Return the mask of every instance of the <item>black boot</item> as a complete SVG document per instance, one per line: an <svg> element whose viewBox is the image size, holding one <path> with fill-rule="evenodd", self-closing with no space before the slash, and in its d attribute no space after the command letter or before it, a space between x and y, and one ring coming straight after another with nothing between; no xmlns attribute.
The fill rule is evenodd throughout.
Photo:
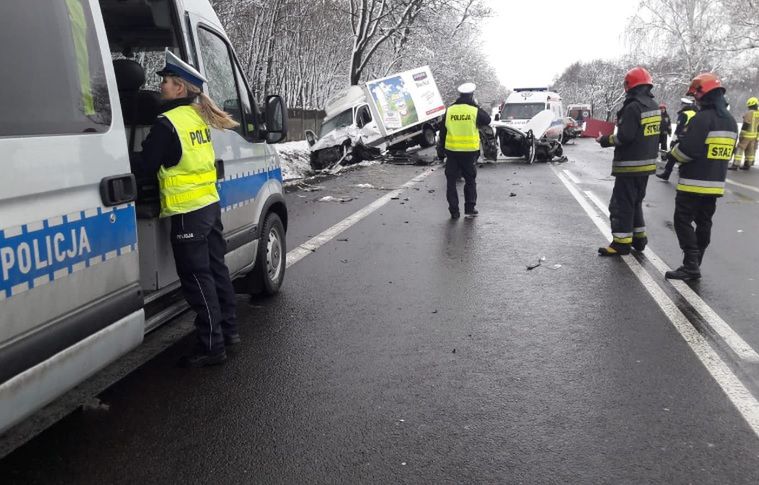
<svg viewBox="0 0 759 485"><path fill-rule="evenodd" d="M702 264L702 263L705 251L705 248L701 248L703 249L699 249L699 259L698 257L699 268Z"/></svg>
<svg viewBox="0 0 759 485"><path fill-rule="evenodd" d="M644 251L647 245L647 241L648 241L646 236L642 236L644 237L634 237L633 239L632 246L636 251L640 252Z"/></svg>
<svg viewBox="0 0 759 485"><path fill-rule="evenodd" d="M676 270L672 271L667 271L665 274L665 278L669 279L686 280L684 281L698 279L701 277L699 265L699 257L702 253L698 250L687 250L684 255L683 265Z"/></svg>

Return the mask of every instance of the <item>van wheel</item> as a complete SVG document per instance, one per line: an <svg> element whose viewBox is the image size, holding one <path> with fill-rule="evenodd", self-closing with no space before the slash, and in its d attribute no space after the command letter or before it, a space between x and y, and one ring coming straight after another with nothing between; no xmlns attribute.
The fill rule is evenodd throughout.
<svg viewBox="0 0 759 485"><path fill-rule="evenodd" d="M423 131L419 137L418 140L421 147L426 148L433 146L436 142L436 134L434 130L429 126L424 126Z"/></svg>
<svg viewBox="0 0 759 485"><path fill-rule="evenodd" d="M253 295L262 294L269 296L276 294L283 283L286 265L286 243L284 227L280 218L277 214L272 212L268 214L265 220L258 246L258 251L254 270L247 276L249 293Z"/></svg>

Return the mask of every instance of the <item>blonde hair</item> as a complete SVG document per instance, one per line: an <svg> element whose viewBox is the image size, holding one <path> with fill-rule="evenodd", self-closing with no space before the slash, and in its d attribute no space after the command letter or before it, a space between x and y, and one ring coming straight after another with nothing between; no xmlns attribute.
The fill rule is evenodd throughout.
<svg viewBox="0 0 759 485"><path fill-rule="evenodd" d="M173 77L177 82L185 86L189 96L196 96L199 100L192 105L207 124L214 128L221 129L232 129L239 126L239 122L235 121L230 114L219 108L213 100L209 97L198 87L178 77Z"/></svg>

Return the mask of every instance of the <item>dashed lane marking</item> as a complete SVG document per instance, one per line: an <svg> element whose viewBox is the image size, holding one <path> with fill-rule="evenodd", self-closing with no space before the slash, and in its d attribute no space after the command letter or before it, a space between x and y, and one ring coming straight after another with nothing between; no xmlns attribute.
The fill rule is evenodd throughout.
<svg viewBox="0 0 759 485"><path fill-rule="evenodd" d="M623 256L622 259L628 266L670 321L694 353L714 379L757 436L759 436L759 403L756 399L707 341L693 326L684 314L633 256ZM588 201L563 173L552 167L556 175L581 206L599 230L605 235L610 234L610 229L604 220Z"/></svg>
<svg viewBox="0 0 759 485"><path fill-rule="evenodd" d="M399 188L388 193L334 225L326 230L287 253L286 264L288 268L304 258L343 232L380 208L394 198L398 197L405 190L415 185L435 171L435 169L429 169L404 184Z"/></svg>
<svg viewBox="0 0 759 485"><path fill-rule="evenodd" d="M743 339L698 295L684 282L676 280L669 280L669 282L682 297L699 313L706 323L716 334L720 336L736 355L743 360L754 363L759 363L759 354ZM651 262L661 276L672 269L653 251L650 245L646 248L645 255L646 259ZM594 193L585 190L585 195L597 206L602 213L608 216L609 211Z"/></svg>

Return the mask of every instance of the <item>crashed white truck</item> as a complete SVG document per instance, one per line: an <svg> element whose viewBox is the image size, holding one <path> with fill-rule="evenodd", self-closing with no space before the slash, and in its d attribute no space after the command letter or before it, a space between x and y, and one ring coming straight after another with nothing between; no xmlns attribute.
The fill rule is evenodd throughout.
<svg viewBox="0 0 759 485"><path fill-rule="evenodd" d="M325 108L326 116L322 123L318 138L312 131L306 131L306 138L310 146L310 163L313 170L321 170L339 164L346 165L377 156L389 149L402 150L418 144L424 147L434 146L436 139L436 132L446 109L429 67L425 66L383 78L369 81L343 90L329 100Z"/></svg>

